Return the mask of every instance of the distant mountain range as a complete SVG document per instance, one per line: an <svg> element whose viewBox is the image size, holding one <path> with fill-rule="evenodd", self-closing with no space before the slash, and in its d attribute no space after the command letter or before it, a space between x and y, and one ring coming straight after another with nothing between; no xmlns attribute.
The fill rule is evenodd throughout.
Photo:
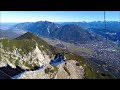
<svg viewBox="0 0 120 90"><path fill-rule="evenodd" d="M49 37L50 33L54 31L56 29L60 27L60 26L61 25L57 24L51 22L45 21L38 21L40 22L30 23L26 22L28 23L21 23L14 26L13 28L19 29L26 30L40 36L47 37Z"/></svg>
<svg viewBox="0 0 120 90"><path fill-rule="evenodd" d="M100 28L104 29L105 25L105 22L103 21L94 21L92 22L63 22L62 25L71 24L77 24L84 28L88 29L89 28L95 28L100 29ZM112 31L118 31L120 28L120 22L116 21L106 21L106 25L107 29L111 30Z"/></svg>
<svg viewBox="0 0 120 90"><path fill-rule="evenodd" d="M25 33L27 32L23 30L18 30L12 29L4 30L0 29L0 38L4 38L13 39Z"/></svg>
<svg viewBox="0 0 120 90"><path fill-rule="evenodd" d="M89 42L89 41L98 39L101 40L101 38L99 38L99 35L103 37L104 38L106 38L106 36L109 40L114 41L120 40L119 37L120 37L119 33L120 27L120 23L116 21L107 21L106 23L106 27L107 33L105 30L105 22L101 21L87 22L55 22L43 21L40 21L36 22L30 22L20 23L15 25L11 28L9 29L14 30L12 29L16 30L16 28L19 32L19 30L23 30L31 32L39 36L46 37L54 39L55 38L65 41L70 42L76 42L80 41L78 42L83 43ZM95 36L94 38L91 34L90 35L91 31L97 34Z"/></svg>
<svg viewBox="0 0 120 90"><path fill-rule="evenodd" d="M19 23L2 23L1 21L0 25L0 29L5 30L6 30Z"/></svg>
<svg viewBox="0 0 120 90"><path fill-rule="evenodd" d="M30 23L22 23L18 24L11 28L16 29L20 29L28 31L33 33L39 36L46 37L54 39L56 38L67 42L80 43L85 43L89 42L93 40L102 40L98 35L94 36L92 36L90 32L86 29L82 28L80 25L76 24L65 24L65 25L53 23L54 22L42 21L38 21L40 22Z"/></svg>
<svg viewBox="0 0 120 90"><path fill-rule="evenodd" d="M83 28L82 29L79 25L73 24L66 24L68 25L64 25L57 29L53 32L50 34L50 37L59 39L60 40L73 43L86 43L97 39L95 37L91 35L91 33Z"/></svg>

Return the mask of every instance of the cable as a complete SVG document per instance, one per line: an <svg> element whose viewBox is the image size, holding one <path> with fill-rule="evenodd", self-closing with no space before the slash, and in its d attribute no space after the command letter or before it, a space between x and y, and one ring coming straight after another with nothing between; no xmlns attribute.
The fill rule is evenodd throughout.
<svg viewBox="0 0 120 90"><path fill-rule="evenodd" d="M120 23L120 10L119 12L119 25Z"/></svg>
<svg viewBox="0 0 120 90"><path fill-rule="evenodd" d="M107 33L106 24L106 12L104 10L104 18L105 28L104 26L105 30L105 35ZM106 36L106 46L107 44L107 34Z"/></svg>
<svg viewBox="0 0 120 90"><path fill-rule="evenodd" d="M1 29L1 10L0 12L0 31Z"/></svg>
<svg viewBox="0 0 120 90"><path fill-rule="evenodd" d="M120 31L118 34L118 47L120 47L120 37L119 39L120 35ZM118 14L119 19L119 23L118 21L119 25L119 30L120 28L120 11L118 12L119 16Z"/></svg>

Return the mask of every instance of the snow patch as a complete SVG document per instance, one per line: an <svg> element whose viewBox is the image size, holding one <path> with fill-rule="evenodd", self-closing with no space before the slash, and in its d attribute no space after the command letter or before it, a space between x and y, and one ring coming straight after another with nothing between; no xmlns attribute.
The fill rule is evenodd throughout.
<svg viewBox="0 0 120 90"><path fill-rule="evenodd" d="M47 27L48 33L50 33L49 27L48 29Z"/></svg>

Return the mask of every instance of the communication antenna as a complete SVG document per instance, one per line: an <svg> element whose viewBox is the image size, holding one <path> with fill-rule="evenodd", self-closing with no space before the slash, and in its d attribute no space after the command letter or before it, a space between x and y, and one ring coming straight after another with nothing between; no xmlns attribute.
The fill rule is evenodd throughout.
<svg viewBox="0 0 120 90"><path fill-rule="evenodd" d="M120 47L120 39L119 41L120 37L119 39L120 35L120 10L119 13L119 28L118 39L118 47Z"/></svg>
<svg viewBox="0 0 120 90"><path fill-rule="evenodd" d="M105 27L104 25L105 32L106 38L105 36L106 42L106 49L105 47L106 53L106 57L108 60L108 50L107 52L108 46L107 47L108 44L107 39L108 41L107 37L107 33L106 24L106 11L104 11L104 21Z"/></svg>
<svg viewBox="0 0 120 90"><path fill-rule="evenodd" d="M1 29L1 10L0 12L0 31Z"/></svg>
<svg viewBox="0 0 120 90"><path fill-rule="evenodd" d="M1 26L1 11L0 14L0 34L2 37Z"/></svg>
<svg viewBox="0 0 120 90"><path fill-rule="evenodd" d="M120 23L120 10L119 12L119 25Z"/></svg>
<svg viewBox="0 0 120 90"><path fill-rule="evenodd" d="M106 12L104 10L104 20L105 28L104 26L105 31L105 35L107 33L106 24ZM107 34L106 36L106 46L107 44Z"/></svg>

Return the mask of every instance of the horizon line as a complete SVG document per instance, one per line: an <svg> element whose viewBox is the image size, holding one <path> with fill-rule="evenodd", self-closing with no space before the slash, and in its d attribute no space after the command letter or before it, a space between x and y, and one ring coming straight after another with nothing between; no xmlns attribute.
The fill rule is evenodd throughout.
<svg viewBox="0 0 120 90"><path fill-rule="evenodd" d="M30 23L39 22L46 22L44 21L50 22L59 23L72 22L104 22L104 20L98 21L62 21L64 22L60 21L51 21L45 20L42 20L38 21L34 21L30 22ZM26 22L0 22L3 23L27 23L28 22L29 23L29 21L24 21ZM120 22L118 21L113 21L111 20L109 21L109 20L105 22Z"/></svg>

